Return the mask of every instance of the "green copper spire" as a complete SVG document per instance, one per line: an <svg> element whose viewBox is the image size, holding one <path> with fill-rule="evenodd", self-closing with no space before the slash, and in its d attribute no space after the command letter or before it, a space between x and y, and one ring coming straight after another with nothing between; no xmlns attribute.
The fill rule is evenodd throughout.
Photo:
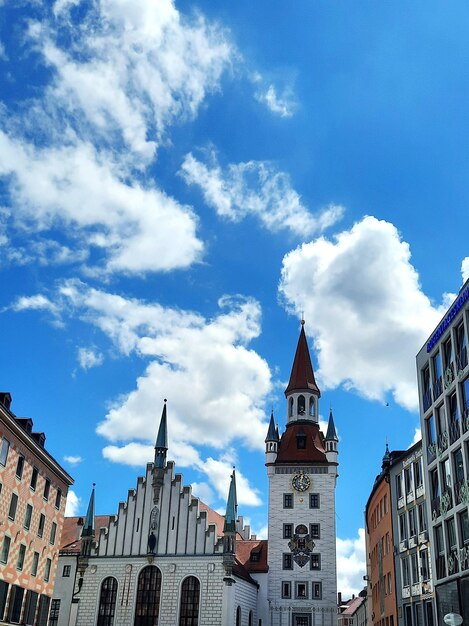
<svg viewBox="0 0 469 626"><path fill-rule="evenodd" d="M234 467L232 472L227 503L224 527L224 532L236 532L237 507L236 484L235 471Z"/></svg>
<svg viewBox="0 0 469 626"><path fill-rule="evenodd" d="M81 537L95 537L95 483L93 483L93 488L91 494L86 516L82 532Z"/></svg>
<svg viewBox="0 0 469 626"><path fill-rule="evenodd" d="M166 404L167 400L164 398L164 404L157 437L155 447L155 467L160 468L164 468L166 464L166 455L168 448L167 425L167 413Z"/></svg>

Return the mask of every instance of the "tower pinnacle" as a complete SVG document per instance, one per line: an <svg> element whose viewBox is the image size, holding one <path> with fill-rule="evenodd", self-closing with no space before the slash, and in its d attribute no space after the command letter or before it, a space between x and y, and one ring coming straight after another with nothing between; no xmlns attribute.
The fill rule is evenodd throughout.
<svg viewBox="0 0 469 626"><path fill-rule="evenodd" d="M155 445L155 467L161 469L165 467L166 463L166 455L168 448L167 425L167 413L166 404L167 400L164 398L164 404L157 437Z"/></svg>
<svg viewBox="0 0 469 626"><path fill-rule="evenodd" d="M301 329L290 377L289 383L285 391L286 396L293 392L308 391L320 397L320 391L316 384L308 346L304 328L304 318L301 321Z"/></svg>

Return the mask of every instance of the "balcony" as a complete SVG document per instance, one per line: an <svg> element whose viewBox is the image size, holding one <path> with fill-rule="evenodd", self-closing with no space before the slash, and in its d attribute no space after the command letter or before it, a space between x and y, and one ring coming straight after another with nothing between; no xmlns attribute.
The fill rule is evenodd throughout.
<svg viewBox="0 0 469 626"><path fill-rule="evenodd" d="M443 390L443 385L442 378L441 376L434 382L433 391L433 400L436 401L438 397L442 394Z"/></svg>
<svg viewBox="0 0 469 626"><path fill-rule="evenodd" d="M425 530L419 533L418 539L420 544L427 542L428 542L428 532L429 531Z"/></svg>
<svg viewBox="0 0 469 626"><path fill-rule="evenodd" d="M422 592L422 587L420 582L412 584L411 589L411 595L413 596L417 596L421 594Z"/></svg>
<svg viewBox="0 0 469 626"><path fill-rule="evenodd" d="M459 554L457 548L453 548L447 560L448 568L448 575L451 575L459 572Z"/></svg>
<svg viewBox="0 0 469 626"><path fill-rule="evenodd" d="M435 460L437 447L436 443L430 443L427 447L427 463L429 464L433 462Z"/></svg>
<svg viewBox="0 0 469 626"><path fill-rule="evenodd" d="M455 379L454 368L454 364L452 361L447 367L444 374L444 386L445 390L448 390L452 385Z"/></svg>
<svg viewBox="0 0 469 626"><path fill-rule="evenodd" d="M423 392L422 403L423 401L423 408L424 412L426 412L432 404L432 397L431 388L429 388Z"/></svg>
<svg viewBox="0 0 469 626"><path fill-rule="evenodd" d="M405 598L410 598L411 594L411 590L410 586L406 586L402 588L402 597Z"/></svg>
<svg viewBox="0 0 469 626"><path fill-rule="evenodd" d="M462 481L455 481L454 487L455 493L455 499L457 504L465 503L469 505L469 482L465 479Z"/></svg>
<svg viewBox="0 0 469 626"><path fill-rule="evenodd" d="M398 508L399 509L403 507L405 503L405 501L404 496L400 496L402 497L399 497L397 506Z"/></svg>
<svg viewBox="0 0 469 626"><path fill-rule="evenodd" d="M448 445L448 433L447 431L443 431L437 438L437 452L438 456L441 456L443 452L447 449Z"/></svg>
<svg viewBox="0 0 469 626"><path fill-rule="evenodd" d="M417 546L417 537L415 534L411 536L408 541L408 545L409 549Z"/></svg>
<svg viewBox="0 0 469 626"><path fill-rule="evenodd" d="M416 495L417 499L425 495L425 490L423 482L422 484L418 485L416 491Z"/></svg>
<svg viewBox="0 0 469 626"><path fill-rule="evenodd" d="M413 502L414 500L414 492L412 491L408 493L407 492L406 499L407 504Z"/></svg>
<svg viewBox="0 0 469 626"><path fill-rule="evenodd" d="M403 539L405 540L400 541L399 546L399 551L402 552L406 550L407 548L407 543L408 545L407 539Z"/></svg>
<svg viewBox="0 0 469 626"><path fill-rule="evenodd" d="M450 488L447 488L442 494L440 500L440 512L444 517L448 511L449 510L453 507L453 500L452 493Z"/></svg>

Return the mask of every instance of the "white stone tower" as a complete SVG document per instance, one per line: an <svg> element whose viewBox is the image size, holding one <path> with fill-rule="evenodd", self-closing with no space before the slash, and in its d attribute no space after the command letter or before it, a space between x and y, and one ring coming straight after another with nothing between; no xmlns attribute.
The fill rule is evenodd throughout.
<svg viewBox="0 0 469 626"><path fill-rule="evenodd" d="M287 420L285 432L279 437L272 415L266 440L266 463L269 480L269 493L268 600L272 626L337 626L336 544L335 519L335 491L338 463L337 437L331 410L326 438L318 427L320 391L316 383L302 320L302 326L288 386L285 391L287 406Z"/></svg>

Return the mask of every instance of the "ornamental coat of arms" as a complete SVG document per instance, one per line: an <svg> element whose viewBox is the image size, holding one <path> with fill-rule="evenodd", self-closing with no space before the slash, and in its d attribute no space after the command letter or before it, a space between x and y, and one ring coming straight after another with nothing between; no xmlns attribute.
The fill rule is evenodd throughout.
<svg viewBox="0 0 469 626"><path fill-rule="evenodd" d="M294 534L288 545L292 553L294 561L302 568L310 560L310 556L315 546L314 542L309 534L306 526L302 524L297 526Z"/></svg>

